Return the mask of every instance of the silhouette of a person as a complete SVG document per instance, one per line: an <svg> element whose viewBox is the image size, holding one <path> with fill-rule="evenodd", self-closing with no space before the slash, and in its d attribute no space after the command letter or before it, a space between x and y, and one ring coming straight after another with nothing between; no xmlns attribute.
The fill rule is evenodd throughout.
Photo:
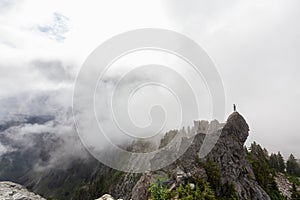
<svg viewBox="0 0 300 200"><path fill-rule="evenodd" d="M236 112L236 105L234 103L233 106L234 112Z"/></svg>

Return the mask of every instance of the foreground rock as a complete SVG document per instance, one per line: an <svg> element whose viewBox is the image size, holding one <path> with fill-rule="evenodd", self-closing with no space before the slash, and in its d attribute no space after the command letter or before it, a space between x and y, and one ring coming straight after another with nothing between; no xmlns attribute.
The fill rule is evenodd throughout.
<svg viewBox="0 0 300 200"><path fill-rule="evenodd" d="M292 193L291 191L292 187L292 183L287 179L283 173L279 173L275 176L275 180L279 190L284 196L286 196L288 200L292 199L291 198Z"/></svg>
<svg viewBox="0 0 300 200"><path fill-rule="evenodd" d="M6 182L0 182L0 199L9 200L45 200L47 199L43 198L40 196L28 191L27 189L20 185L12 182L4 181Z"/></svg>
<svg viewBox="0 0 300 200"><path fill-rule="evenodd" d="M95 200L114 200L114 199L111 195L107 194L106 194L101 197ZM121 199L116 199L119 200L123 200Z"/></svg>

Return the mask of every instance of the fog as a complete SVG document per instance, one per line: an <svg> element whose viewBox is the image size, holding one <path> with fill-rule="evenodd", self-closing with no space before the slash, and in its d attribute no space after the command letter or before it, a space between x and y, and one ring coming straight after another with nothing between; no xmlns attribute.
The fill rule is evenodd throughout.
<svg viewBox="0 0 300 200"><path fill-rule="evenodd" d="M72 99L75 81L80 68L90 53L104 41L119 33L138 28L153 27L173 30L188 36L199 44L213 61L222 79L226 94L225 119L232 111L232 104L235 103L239 112L245 117L250 126L250 137L247 141L247 146L255 140L271 152L281 151L286 158L291 152L299 158L299 110L300 92L298 88L299 80L300 25L297 21L300 17L300 2L296 0L260 1L192 1L184 2L175 0L146 2L134 1L123 2L117 1L88 1L83 3L67 1L63 3L56 1L41 2L26 0L19 1L0 1L0 106L0 118L2 122L13 120L18 114L31 115L52 115L56 117L55 123L49 123L43 126L17 127L11 130L23 136L27 134L38 134L46 131L59 136L66 144L55 152L71 152L70 155L78 154L70 138L77 135L72 117ZM201 100L199 118L211 120L212 105L204 80L199 81L184 69L188 68L179 59L162 54L157 55L150 52L144 52L115 63L115 70L109 72L105 82L107 91L101 91L99 98L106 96L122 74L122 69L130 70L134 65L157 64L170 65L172 69L186 76L192 85L198 84L196 93ZM180 111L174 97L165 91L152 87L134 97L130 109L132 119L141 127L151 123L149 108L156 104L163 105L170 117L166 116L167 123L162 132L174 128L191 125L193 121L192 115L180 121L177 115ZM122 87L120 91L124 90L145 77L150 80L154 77L165 81L180 90L182 85L172 82L172 78L166 78L168 74L154 74L145 72L137 76L132 76ZM99 102L97 109L100 113L100 118L104 123L112 120L107 113L108 106ZM14 151L8 146L0 145L0 155L8 151ZM110 136L119 142L124 140L113 130ZM177 95L191 98L182 87L182 92ZM53 153L53 162L59 159L60 153ZM101 146L105 145L99 137L96 142ZM27 140L22 143L31 145Z"/></svg>

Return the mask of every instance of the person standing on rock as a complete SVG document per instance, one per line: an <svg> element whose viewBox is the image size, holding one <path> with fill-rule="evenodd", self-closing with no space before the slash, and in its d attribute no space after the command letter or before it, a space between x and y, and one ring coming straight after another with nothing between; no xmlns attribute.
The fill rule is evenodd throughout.
<svg viewBox="0 0 300 200"><path fill-rule="evenodd" d="M234 112L236 112L236 105L234 103L233 106Z"/></svg>

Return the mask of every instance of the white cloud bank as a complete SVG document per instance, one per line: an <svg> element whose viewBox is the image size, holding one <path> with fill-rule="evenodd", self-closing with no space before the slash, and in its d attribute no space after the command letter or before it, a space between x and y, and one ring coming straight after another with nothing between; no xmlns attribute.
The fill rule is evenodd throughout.
<svg viewBox="0 0 300 200"><path fill-rule="evenodd" d="M267 0L239 1L235 0L225 1L190 1L186 2L174 0L166 1L116 1L58 1L18 0L9 1L5 0L0 2L0 101L9 98L23 94L35 96L40 93L56 92L62 94L53 96L57 105L71 106L71 101L73 82L80 66L93 49L107 39L122 32L138 28L152 27L170 29L186 34L203 46L215 62L223 79L227 98L227 114L231 113L231 104L236 103L240 112L246 116L251 128L250 141L256 140L271 151L282 151L286 157L291 151L299 158L300 129L298 125L300 106L299 78L300 26L298 22L300 15L300 2L296 0L279 0L273 1ZM12 104L23 108L17 109L5 108L10 111L25 109L27 103Z"/></svg>

